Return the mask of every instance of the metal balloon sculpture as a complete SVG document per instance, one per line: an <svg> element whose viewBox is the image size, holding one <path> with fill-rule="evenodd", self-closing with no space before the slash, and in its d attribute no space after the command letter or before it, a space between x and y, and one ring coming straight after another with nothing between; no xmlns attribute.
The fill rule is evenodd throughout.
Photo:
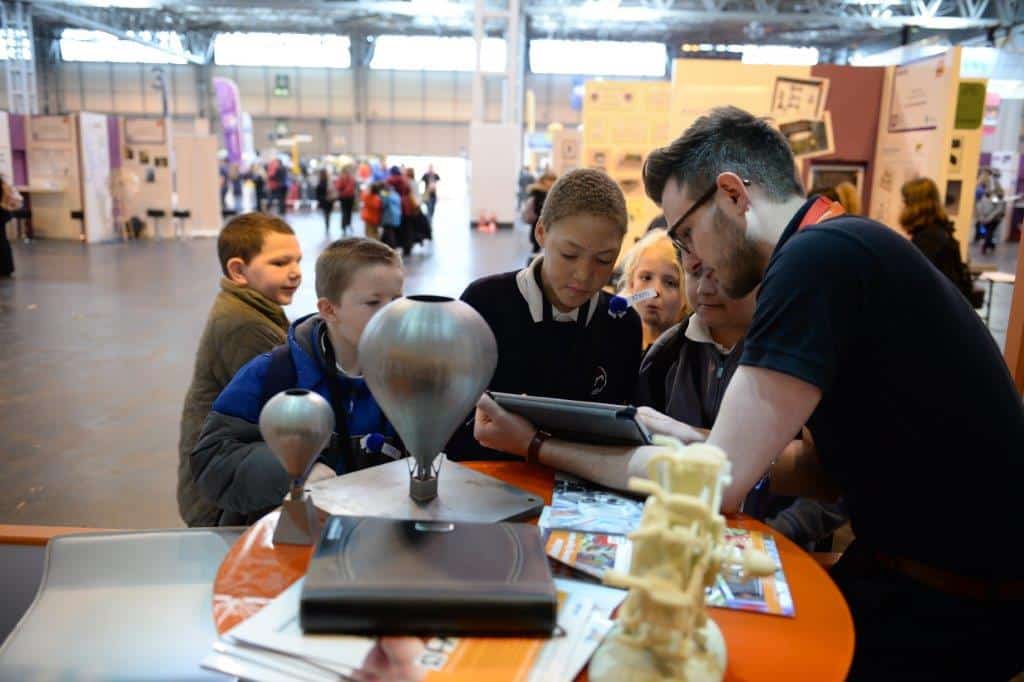
<svg viewBox="0 0 1024 682"><path fill-rule="evenodd" d="M450 298L435 296L410 296L392 302L376 314L366 326L359 343L359 363L371 392L397 431L410 455L410 495L416 502L427 502L437 497L440 468L438 456L460 423L471 411L490 381L497 364L497 345L493 333L482 317L468 304Z"/></svg>
<svg viewBox="0 0 1024 682"><path fill-rule="evenodd" d="M304 484L315 461L329 441L334 428L334 414L328 402L318 394L304 389L288 389L277 394L267 402L260 413L259 426L263 439L281 463L291 480L289 494L283 502L281 514L273 539L276 544L313 544L320 535L320 526L316 509L304 491Z"/></svg>

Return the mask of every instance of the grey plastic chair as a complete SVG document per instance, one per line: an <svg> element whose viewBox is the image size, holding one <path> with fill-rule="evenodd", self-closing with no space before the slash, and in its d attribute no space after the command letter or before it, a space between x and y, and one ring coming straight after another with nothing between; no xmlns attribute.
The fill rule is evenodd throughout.
<svg viewBox="0 0 1024 682"><path fill-rule="evenodd" d="M236 530L174 530L76 535L54 538L47 546L43 575L35 600L0 649L0 680L224 680L199 669L199 661L207 654L216 635L212 614L212 585L222 559L241 531Z"/></svg>

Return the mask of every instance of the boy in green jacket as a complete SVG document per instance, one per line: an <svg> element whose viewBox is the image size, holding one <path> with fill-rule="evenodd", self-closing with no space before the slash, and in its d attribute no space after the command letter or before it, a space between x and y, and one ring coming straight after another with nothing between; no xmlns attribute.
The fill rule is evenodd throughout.
<svg viewBox="0 0 1024 682"><path fill-rule="evenodd" d="M281 306L290 304L301 281L301 248L291 227L278 217L254 212L236 216L225 225L218 238L218 254L223 274L220 284L221 288L210 311L197 351L193 378L185 399L180 431L177 500L182 519L190 526L216 526L220 510L201 498L191 476L190 455L213 402L240 368L253 358L285 342L289 323Z"/></svg>

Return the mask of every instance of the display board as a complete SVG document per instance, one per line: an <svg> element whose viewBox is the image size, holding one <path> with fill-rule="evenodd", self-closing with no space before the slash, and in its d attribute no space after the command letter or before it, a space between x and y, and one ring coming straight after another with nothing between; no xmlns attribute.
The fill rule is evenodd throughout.
<svg viewBox="0 0 1024 682"><path fill-rule="evenodd" d="M84 217L84 240L90 243L112 241L120 238L120 229L115 223L113 201L110 189L111 167L107 115L82 112L78 116L79 137L80 147L82 208Z"/></svg>
<svg viewBox="0 0 1024 682"><path fill-rule="evenodd" d="M979 98L983 104L985 97L986 81L978 79L961 79L956 88L957 98L953 113L954 121L953 129L947 144L948 154L946 166L945 201L950 218L954 223L957 236L961 243L962 254L966 256L974 231L975 188L980 164L981 146L983 133L980 116L962 118L959 126L956 121L957 111L963 112L965 108L977 107ZM940 193L944 185L939 185Z"/></svg>
<svg viewBox="0 0 1024 682"><path fill-rule="evenodd" d="M83 210L82 202L76 117L72 115L58 116L31 116L26 118L26 153L28 176L28 184L31 189L33 236L37 238L66 239L82 239L84 235L79 221L71 219L71 212Z"/></svg>
<svg viewBox="0 0 1024 682"><path fill-rule="evenodd" d="M220 180L217 159L218 140L214 135L192 135L174 134L174 147L176 160L180 167L189 170L178 175L178 208L190 211L191 215L186 224L187 233L192 236L215 236L219 234L222 221L218 189Z"/></svg>
<svg viewBox="0 0 1024 682"><path fill-rule="evenodd" d="M943 111L947 103L948 83L956 78L959 71L951 72L948 54L930 57L894 67L890 81L890 104L886 119L889 133L900 133L933 130L940 126Z"/></svg>
<svg viewBox="0 0 1024 682"><path fill-rule="evenodd" d="M779 122L806 119L812 109L821 114L828 94L828 84L813 76L809 66L783 66L746 64L729 60L679 59L674 62L671 96L671 110L670 125L675 135L679 135L699 117L713 108L723 106L736 106L758 116L768 116Z"/></svg>
<svg viewBox="0 0 1024 682"><path fill-rule="evenodd" d="M980 152L981 129L956 129L954 123L961 81L959 77L961 52L957 46L944 53L906 65L887 68L876 151L869 216L901 232L899 217L903 207L901 188L905 182L920 177L933 179L944 198L947 211L957 227L955 232L965 258L971 237L971 225L974 206L974 186Z"/></svg>
<svg viewBox="0 0 1024 682"><path fill-rule="evenodd" d="M786 136L794 152L806 189L812 186L811 168L819 164L854 166L863 168L864 180L862 203L866 209L870 192L884 74L884 69L821 64L814 66L753 65L727 60L679 59L674 62L670 119L673 136L680 134L699 117L715 107L731 105L771 120Z"/></svg>
<svg viewBox="0 0 1024 682"><path fill-rule="evenodd" d="M173 187L170 123L167 119L142 119L125 117L122 122L121 172L123 176L123 213L127 221L136 216L148 226L141 236L153 238L166 238L172 236ZM166 215L157 221L147 217L148 210L162 210Z"/></svg>
<svg viewBox="0 0 1024 682"><path fill-rule="evenodd" d="M550 150L551 158L550 169L555 175L560 176L566 172L578 168L582 165L583 143L583 135L578 129L562 129L551 132Z"/></svg>
<svg viewBox="0 0 1024 682"><path fill-rule="evenodd" d="M494 123L471 123L470 128L470 172L471 224L476 224L482 219L489 222L492 218L501 226L513 227L516 217L516 190L520 166L521 146L521 131L519 125Z"/></svg>
<svg viewBox="0 0 1024 682"><path fill-rule="evenodd" d="M668 144L672 137L669 131L669 109L671 98L671 84L664 81L588 81L584 86L582 166L603 169L618 183L625 197L629 221L627 237L623 242L623 254L642 236L651 220L660 214L660 210L645 194L642 176L643 163L651 150Z"/></svg>

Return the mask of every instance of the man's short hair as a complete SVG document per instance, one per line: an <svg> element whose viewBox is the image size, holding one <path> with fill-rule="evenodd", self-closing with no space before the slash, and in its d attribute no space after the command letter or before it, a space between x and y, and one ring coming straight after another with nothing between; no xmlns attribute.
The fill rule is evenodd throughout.
<svg viewBox="0 0 1024 682"><path fill-rule="evenodd" d="M361 268L376 265L389 265L402 268L402 257L393 249L385 244L376 240L359 237L351 237L337 240L330 244L318 257L315 268L315 288L318 298L324 298L333 303L338 303L350 284L355 273Z"/></svg>
<svg viewBox="0 0 1024 682"><path fill-rule="evenodd" d="M669 145L651 152L645 163L643 172L646 194L660 206L666 184L670 178L687 189L691 197L696 197L707 191L722 172L732 172L760 187L770 200L781 202L793 196L804 196L803 186L798 178L793 156L786 138L767 121L736 107L718 107L696 121L677 139Z"/></svg>
<svg viewBox="0 0 1024 682"><path fill-rule="evenodd" d="M219 235L217 244L218 256L224 276L228 276L227 262L234 258L239 258L247 264L260 253L263 247L266 234L271 233L294 235L292 227L279 217L257 212L250 212L235 216L225 224Z"/></svg>
<svg viewBox="0 0 1024 682"><path fill-rule="evenodd" d="M556 181L549 191L544 201L540 219L546 230L550 228L557 222L567 217L583 214L606 218L613 222L625 236L628 224L628 216L623 193L617 184L605 172L594 169L576 169L566 173Z"/></svg>

